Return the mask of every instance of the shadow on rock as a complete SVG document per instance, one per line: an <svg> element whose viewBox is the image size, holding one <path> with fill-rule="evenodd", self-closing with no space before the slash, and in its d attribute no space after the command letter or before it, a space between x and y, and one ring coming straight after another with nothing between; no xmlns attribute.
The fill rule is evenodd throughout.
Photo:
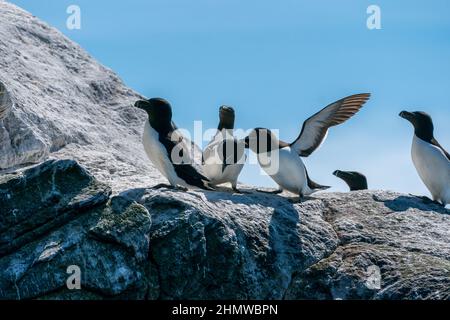
<svg viewBox="0 0 450 320"><path fill-rule="evenodd" d="M416 209L424 211L433 211L445 214L450 214L450 210L447 209L437 204L433 203L426 203L421 199L417 197L413 196L407 196L403 195L395 198L396 199L385 200L381 200L374 197L374 200L377 201L383 202L385 206L394 211L405 211L409 209Z"/></svg>

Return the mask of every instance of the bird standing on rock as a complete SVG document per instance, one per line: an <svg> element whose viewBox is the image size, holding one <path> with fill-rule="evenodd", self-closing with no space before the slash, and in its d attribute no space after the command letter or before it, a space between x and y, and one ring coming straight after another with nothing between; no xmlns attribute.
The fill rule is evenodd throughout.
<svg viewBox="0 0 450 320"><path fill-rule="evenodd" d="M307 157L315 151L325 139L329 128L343 123L357 113L371 95L367 93L349 96L339 100L329 105L306 120L303 124L301 132L297 139L291 143L287 143L280 140L268 129L260 128L254 129L245 139L246 146L256 153L260 165L267 174L279 185L279 189L272 193L281 193L284 189L298 195L301 202L305 196L320 190L328 189L329 187L318 184L312 181L309 176L301 157Z"/></svg>
<svg viewBox="0 0 450 320"><path fill-rule="evenodd" d="M193 161L190 155L190 147L172 121L172 108L168 101L160 98L154 98L147 100L138 100L134 106L147 112L148 118L145 124L143 138L143 144L147 155L156 168L168 179L170 186L162 184L155 187L164 187L213 190L209 185L209 180L203 175L192 165Z"/></svg>
<svg viewBox="0 0 450 320"><path fill-rule="evenodd" d="M434 136L434 128L431 116L424 112L420 111L413 112L403 111L398 115L410 122L414 128L414 135L412 145L411 154L414 165L421 179L430 192L434 201L445 207L450 201L450 155L438 142ZM428 202L427 197L421 197Z"/></svg>
<svg viewBox="0 0 450 320"><path fill-rule="evenodd" d="M237 183L238 177L243 168L246 159L245 152L245 142L234 137L233 133L235 117L235 112L233 108L229 106L222 106L219 110L219 124L216 133L203 152L202 158L203 170L212 185L217 185L225 183L231 183L232 189L236 192L241 193L237 188Z"/></svg>

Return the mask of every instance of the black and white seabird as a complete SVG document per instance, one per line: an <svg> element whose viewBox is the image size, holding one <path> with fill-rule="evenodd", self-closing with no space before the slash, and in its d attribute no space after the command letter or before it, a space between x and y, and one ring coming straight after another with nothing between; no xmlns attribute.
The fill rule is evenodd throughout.
<svg viewBox="0 0 450 320"><path fill-rule="evenodd" d="M337 170L333 172L333 175L345 181L348 186L349 186L350 190L351 191L364 190L368 189L368 186L366 177L362 174L358 172L352 171L347 171Z"/></svg>
<svg viewBox="0 0 450 320"><path fill-rule="evenodd" d="M450 201L450 155L438 142L434 137L434 128L432 118L427 113L419 111L413 112L402 111L399 116L409 121L414 127L414 135L412 145L411 154L414 165L421 179L430 192L434 201L439 202L445 207Z"/></svg>
<svg viewBox="0 0 450 320"><path fill-rule="evenodd" d="M300 157L307 157L317 149L325 139L329 128L343 123L357 113L370 96L367 92L350 96L337 101L329 105L306 120L303 124L301 132L297 139L291 143L287 143L279 140L270 130L261 128L254 129L245 139L246 146L256 153L260 165L267 174L278 184L279 188L275 193L279 193L286 190L299 195L301 201L305 195L309 195L316 191L328 189L330 187L320 185L314 182L309 178L308 173L304 164Z"/></svg>
<svg viewBox="0 0 450 320"><path fill-rule="evenodd" d="M148 120L145 124L143 138L143 145L148 157L159 171L166 177L172 187L180 187L194 189L202 189L211 190L207 178L197 171L197 169L192 165L193 161L190 156L189 148L187 143L172 121L172 110L170 104L166 100L159 98L153 98L148 100L140 100L135 103L135 107L146 111L148 115ZM156 187L166 186L161 184Z"/></svg>
<svg viewBox="0 0 450 320"><path fill-rule="evenodd" d="M240 192L237 188L237 183L238 177L243 168L246 159L245 152L245 145L244 140L240 140L234 137L233 133L235 118L235 112L233 108L229 106L221 106L219 110L219 124L216 133L203 152L202 162L204 174L210 181L211 185L217 185L225 183L231 183L232 189L236 192Z"/></svg>

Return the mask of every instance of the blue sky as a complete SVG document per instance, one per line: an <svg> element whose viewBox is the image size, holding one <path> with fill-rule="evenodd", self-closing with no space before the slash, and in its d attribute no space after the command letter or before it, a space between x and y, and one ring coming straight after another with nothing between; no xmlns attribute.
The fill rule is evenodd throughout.
<svg viewBox="0 0 450 320"><path fill-rule="evenodd" d="M450 2L446 0L429 1L347 0L342 1L258 0L130 0L126 1L86 0L13 0L19 5L57 28L79 44L98 60L118 73L126 84L147 97L159 96L167 98L174 108L174 119L178 126L192 130L194 120L203 120L203 127L217 127L217 108L222 104L232 105L237 109L237 128L267 127L280 130L281 140L290 141L296 138L305 119L329 103L352 93L371 92L372 98L358 115L343 125L331 129L327 140L321 148L305 160L311 177L318 183L332 185L334 190L348 190L343 182L331 175L334 170L358 170L367 175L370 189L385 189L429 195L414 169L410 156L412 127L397 115L402 110L422 110L431 114L435 123L435 136L446 149L450 149L450 21ZM251 184L273 186L270 178L260 175L257 166L247 166L241 176L241 181ZM66 25L66 7L75 3L81 8L82 30L67 30ZM367 8L371 3L381 7L382 30L370 30L366 28Z"/></svg>

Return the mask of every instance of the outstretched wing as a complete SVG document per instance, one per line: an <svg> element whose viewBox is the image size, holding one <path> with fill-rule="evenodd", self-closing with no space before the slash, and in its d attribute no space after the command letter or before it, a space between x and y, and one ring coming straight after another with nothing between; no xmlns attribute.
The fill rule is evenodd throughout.
<svg viewBox="0 0 450 320"><path fill-rule="evenodd" d="M291 148L297 152L301 156L306 157L316 150L326 138L329 128L343 123L357 113L364 104L370 97L370 93L363 93L346 97L331 104L309 118L304 122L301 132L297 139L291 144Z"/></svg>
<svg viewBox="0 0 450 320"><path fill-rule="evenodd" d="M450 161L450 154L441 146L437 140L433 138L431 141L432 144L442 150L442 151L446 156L449 161Z"/></svg>

